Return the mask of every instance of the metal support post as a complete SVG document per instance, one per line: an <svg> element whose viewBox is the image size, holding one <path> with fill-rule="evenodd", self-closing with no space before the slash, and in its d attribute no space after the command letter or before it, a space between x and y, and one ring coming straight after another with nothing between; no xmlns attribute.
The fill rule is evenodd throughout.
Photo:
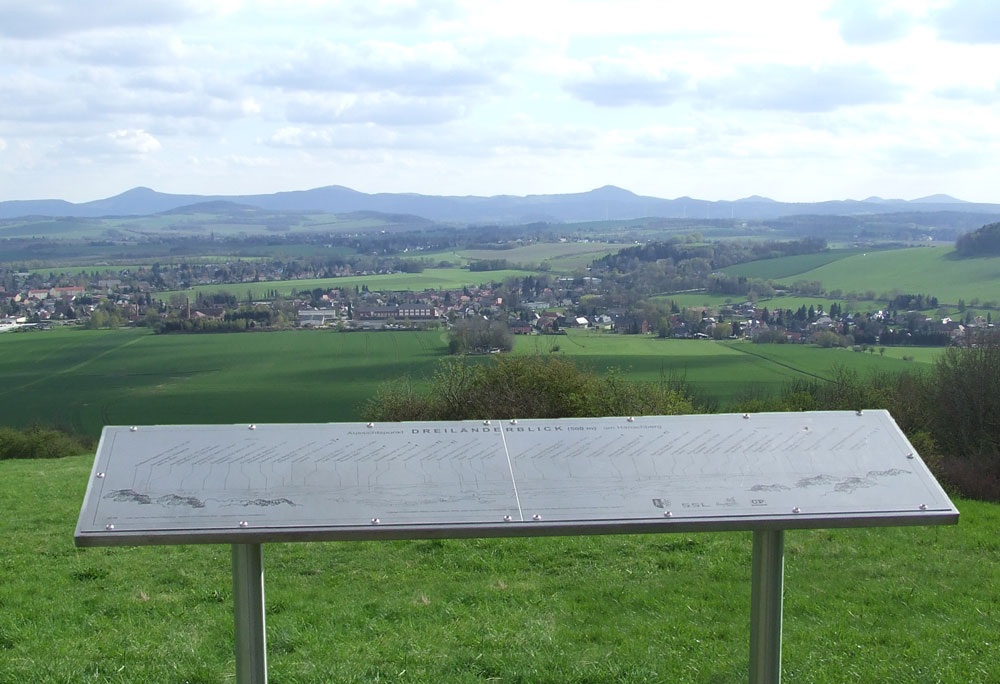
<svg viewBox="0 0 1000 684"><path fill-rule="evenodd" d="M265 609L261 544L232 544L233 588L235 631L236 683L241 684L267 684L267 673L265 629Z"/></svg>
<svg viewBox="0 0 1000 684"><path fill-rule="evenodd" d="M784 530L760 530L753 533L752 579L750 621L750 667L749 684L779 684L781 679L782 602L784 560L783 556Z"/></svg>

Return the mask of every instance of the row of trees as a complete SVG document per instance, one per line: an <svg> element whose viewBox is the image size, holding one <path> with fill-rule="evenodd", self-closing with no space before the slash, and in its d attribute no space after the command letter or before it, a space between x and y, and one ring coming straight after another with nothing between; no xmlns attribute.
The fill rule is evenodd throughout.
<svg viewBox="0 0 1000 684"><path fill-rule="evenodd" d="M996 255L1000 254L1000 223L990 223L975 231L962 235L956 242L956 253L965 257Z"/></svg>

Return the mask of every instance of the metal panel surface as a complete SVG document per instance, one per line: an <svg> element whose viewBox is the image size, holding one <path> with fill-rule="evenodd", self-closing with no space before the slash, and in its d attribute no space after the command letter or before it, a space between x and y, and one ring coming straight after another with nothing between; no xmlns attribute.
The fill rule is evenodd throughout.
<svg viewBox="0 0 1000 684"><path fill-rule="evenodd" d="M886 411L763 414L428 423L105 427L75 534L80 545L485 536L720 529L776 529L874 524L929 524L955 522L959 514Z"/></svg>

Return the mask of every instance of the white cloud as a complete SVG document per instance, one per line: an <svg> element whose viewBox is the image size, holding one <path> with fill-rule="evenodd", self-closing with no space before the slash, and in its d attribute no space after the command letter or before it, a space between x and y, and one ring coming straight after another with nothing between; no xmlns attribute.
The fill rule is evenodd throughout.
<svg viewBox="0 0 1000 684"><path fill-rule="evenodd" d="M295 123L324 124L345 123L372 123L386 125L406 126L436 124L459 119L465 115L467 108L463 101L456 98L409 97L390 93L332 94L305 93L288 97L285 110L287 121Z"/></svg>
<svg viewBox="0 0 1000 684"><path fill-rule="evenodd" d="M903 87L878 69L864 62L819 65L746 63L737 65L725 73L700 77L661 67L641 53L636 53L627 58L603 58L588 61L589 74L570 80L564 87L577 98L602 106L620 106L641 105L661 106L684 102L704 106L735 110L750 109L803 112L825 112L842 107L899 101Z"/></svg>
<svg viewBox="0 0 1000 684"><path fill-rule="evenodd" d="M954 0L946 5L932 9L929 15L930 24L935 28L939 37L944 40L957 43L988 44L1000 44L1000 4L993 0Z"/></svg>
<svg viewBox="0 0 1000 684"><path fill-rule="evenodd" d="M368 0L350 0L345 2L333 3L332 7L324 2L322 14L346 22L355 27L369 29L396 27L411 30L427 27L435 24L459 19L463 13L458 3L454 0L382 0L375 2Z"/></svg>
<svg viewBox="0 0 1000 684"><path fill-rule="evenodd" d="M355 126L341 126L333 128L303 128L295 126L283 127L261 142L269 146L280 148L317 149L337 148L342 149L365 149L393 147L401 142L401 137L389 130L372 125L359 125Z"/></svg>
<svg viewBox="0 0 1000 684"><path fill-rule="evenodd" d="M7 142L2 138L0 138L0 151L3 151L7 149Z"/></svg>
<svg viewBox="0 0 1000 684"><path fill-rule="evenodd" d="M848 106L895 102L901 99L903 88L878 69L865 62L844 64L828 64L817 66L768 64L743 66L728 76L699 83L699 94L706 102L736 109L763 109L802 112L825 112Z"/></svg>
<svg viewBox="0 0 1000 684"><path fill-rule="evenodd" d="M499 61L477 46L465 46L439 41L409 46L381 41L367 41L356 46L328 42L314 43L301 52L291 56L279 65L267 67L256 74L255 79L258 83L290 90L348 92L394 91L402 94L432 96L466 90L472 87L486 85L495 81Z"/></svg>
<svg viewBox="0 0 1000 684"><path fill-rule="evenodd" d="M185 47L182 42L168 33L154 30L132 30L94 35L76 36L71 39L63 39L55 43L54 53L66 60L75 63L129 68L158 65L172 65L182 58L185 52Z"/></svg>
<svg viewBox="0 0 1000 684"><path fill-rule="evenodd" d="M933 94L938 97L949 100L962 100L985 106L993 106L1000 102L1000 84L995 84L991 86L982 86L970 84L956 83L934 89Z"/></svg>
<svg viewBox="0 0 1000 684"><path fill-rule="evenodd" d="M633 54L630 58L614 57L600 57L586 60L586 73L568 82L565 87L571 93L580 99L602 106L661 105L670 104L690 91L688 75L676 69L664 68L651 63L640 54Z"/></svg>
<svg viewBox="0 0 1000 684"><path fill-rule="evenodd" d="M908 35L916 23L914 15L905 9L881 4L873 0L836 0L826 13L839 21L840 34L845 43L857 45L868 45L895 41Z"/></svg>
<svg viewBox="0 0 1000 684"><path fill-rule="evenodd" d="M1000 142L1000 43L994 41L999 3L962 0L770 0L765 6L740 0L650 4L647 0L295 0L167 1L0 0L0 137L8 144L0 174L4 194L100 196L94 188L121 182L186 192L267 192L276 181L288 190L337 182L373 190L476 193L572 191L611 183L653 195L816 197L864 187L858 194L900 194L905 181L927 195L940 190L971 197L994 193ZM976 167L976 174L958 170L963 160ZM907 171L896 178L893 163Z"/></svg>
<svg viewBox="0 0 1000 684"><path fill-rule="evenodd" d="M120 129L97 136L65 140L61 146L61 153L73 156L94 156L107 158L125 156L143 156L162 150L162 145L155 137L141 129Z"/></svg>
<svg viewBox="0 0 1000 684"><path fill-rule="evenodd" d="M211 12L211 4L189 0L145 0L138 2L131 0L102 0L98 2L85 2L50 0L33 0L27 3L20 0L0 0L0 34L15 38L30 39L85 32L117 27L139 27L172 24L201 17Z"/></svg>

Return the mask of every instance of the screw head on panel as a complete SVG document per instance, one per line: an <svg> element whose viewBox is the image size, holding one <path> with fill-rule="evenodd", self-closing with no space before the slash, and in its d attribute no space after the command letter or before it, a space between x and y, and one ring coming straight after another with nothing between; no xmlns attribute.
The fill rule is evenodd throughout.
<svg viewBox="0 0 1000 684"><path fill-rule="evenodd" d="M532 517L533 521L540 521L542 520L542 516L539 514L534 514Z"/></svg>
<svg viewBox="0 0 1000 684"><path fill-rule="evenodd" d="M672 517L672 512L670 511L664 511L663 513L663 517L667 517L668 518Z"/></svg>
<svg viewBox="0 0 1000 684"><path fill-rule="evenodd" d="M627 422L634 422L636 418L631 416L627 418Z"/></svg>
<svg viewBox="0 0 1000 684"><path fill-rule="evenodd" d="M136 426L131 426L130 428L130 432L136 432L138 431L138 427Z"/></svg>
<svg viewBox="0 0 1000 684"><path fill-rule="evenodd" d="M372 428L374 427L374 423L370 422L366 424L368 428Z"/></svg>
<svg viewBox="0 0 1000 684"><path fill-rule="evenodd" d="M862 416L863 415L863 411L859 409L859 410L856 411L856 415L858 416Z"/></svg>
<svg viewBox="0 0 1000 684"><path fill-rule="evenodd" d="M249 522L247 521L240 521L239 523L239 527L244 528L248 528L249 526Z"/></svg>
<svg viewBox="0 0 1000 684"><path fill-rule="evenodd" d="M925 504L923 503L919 505L919 509L922 510L928 510L928 506Z"/></svg>
<svg viewBox="0 0 1000 684"><path fill-rule="evenodd" d="M503 517L503 521L506 522L510 522L512 521L512 517L509 515L504 515Z"/></svg>
<svg viewBox="0 0 1000 684"><path fill-rule="evenodd" d="M512 419L509 421L511 425L515 425L517 424L517 420L516 419Z"/></svg>
<svg viewBox="0 0 1000 684"><path fill-rule="evenodd" d="M380 519L376 517L371 519L371 524L376 525L380 524Z"/></svg>
<svg viewBox="0 0 1000 684"><path fill-rule="evenodd" d="M249 430L254 430L256 429L256 425L255 424L251 424L247 426Z"/></svg>
<svg viewBox="0 0 1000 684"><path fill-rule="evenodd" d="M907 459L912 460L916 457L915 456L913 452L909 452L906 456Z"/></svg>
<svg viewBox="0 0 1000 684"><path fill-rule="evenodd" d="M483 423L483 425L487 425L487 426L491 424L491 421L489 420L484 420Z"/></svg>
<svg viewBox="0 0 1000 684"><path fill-rule="evenodd" d="M107 524L105 528L107 531L111 531L115 530L115 528L114 524Z"/></svg>
<svg viewBox="0 0 1000 684"><path fill-rule="evenodd" d="M97 479L101 479L105 478L105 474L104 472L100 472L96 474Z"/></svg>
<svg viewBox="0 0 1000 684"><path fill-rule="evenodd" d="M743 419L749 419L749 417L750 417L748 413L745 413L742 415Z"/></svg>
<svg viewBox="0 0 1000 684"><path fill-rule="evenodd" d="M796 507L798 506L794 507L793 506L792 512L796 514L802 513L800 507Z"/></svg>

